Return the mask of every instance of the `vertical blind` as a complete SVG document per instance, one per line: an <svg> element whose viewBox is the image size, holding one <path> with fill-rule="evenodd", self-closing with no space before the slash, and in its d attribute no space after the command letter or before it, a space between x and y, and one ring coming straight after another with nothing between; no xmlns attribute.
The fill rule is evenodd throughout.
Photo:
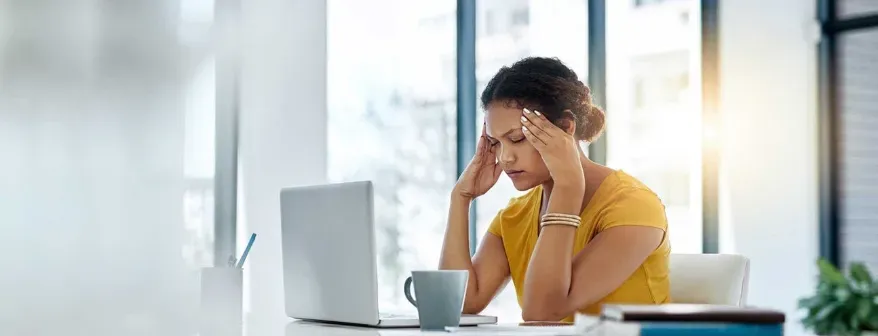
<svg viewBox="0 0 878 336"><path fill-rule="evenodd" d="M878 59L878 28L840 34L838 41L838 78L839 88L838 95L840 123L839 135L841 143L840 162L840 186L841 190L840 209L840 243L842 263L846 264L854 261L864 261L874 270L878 270L878 64L874 60Z"/></svg>

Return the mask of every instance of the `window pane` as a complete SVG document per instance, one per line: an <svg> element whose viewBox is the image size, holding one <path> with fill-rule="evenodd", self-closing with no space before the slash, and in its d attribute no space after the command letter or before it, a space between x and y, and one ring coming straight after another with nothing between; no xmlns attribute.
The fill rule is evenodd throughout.
<svg viewBox="0 0 878 336"><path fill-rule="evenodd" d="M836 0L837 17L842 18L849 18L859 16L874 15L878 14L878 1L870 0Z"/></svg>
<svg viewBox="0 0 878 336"><path fill-rule="evenodd" d="M587 0L486 0L477 2L477 60L476 64L478 96L491 78L502 66L507 66L526 56L538 56L557 57L577 72L583 82L587 82L586 74L588 58L587 49L588 40L587 31ZM477 200L477 227L480 241L494 217L507 203L513 197L522 194L515 189L507 176L503 174L497 184L488 193ZM511 281L491 304L484 313L497 315L503 323L521 321L521 311L515 296L514 288ZM477 139L481 132L483 120L483 112L479 106L477 116Z"/></svg>
<svg viewBox="0 0 878 336"><path fill-rule="evenodd" d="M875 206L878 195L878 149L875 145L878 141L878 94L875 90L878 85L878 65L874 61L878 56L878 28L842 34L839 38L839 109L841 125L839 132L841 144L840 160L841 206L840 245L843 262L863 261L874 270L878 270L878 209Z"/></svg>
<svg viewBox="0 0 878 336"><path fill-rule="evenodd" d="M700 63L699 2L694 0L673 1L640 1L641 5L626 1L607 1L607 127L608 165L631 174L646 184L659 195L666 207L673 252L701 252L701 122Z"/></svg>
<svg viewBox="0 0 878 336"><path fill-rule="evenodd" d="M378 248L379 302L382 311L415 311L402 294L402 285L411 270L438 267L450 191L456 179L456 2L449 0L414 1L398 0L362 1L358 0L334 0L328 2L328 157L329 180L334 181L373 180L375 189L375 212Z"/></svg>

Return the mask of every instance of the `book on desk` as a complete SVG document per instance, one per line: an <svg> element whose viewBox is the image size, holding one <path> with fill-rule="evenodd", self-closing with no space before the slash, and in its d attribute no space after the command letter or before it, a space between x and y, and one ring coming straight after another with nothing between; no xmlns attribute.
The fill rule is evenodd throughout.
<svg viewBox="0 0 878 336"><path fill-rule="evenodd" d="M603 330L598 334L607 334L607 330L616 335L658 336L673 335L677 336L698 335L718 335L779 336L783 335L783 325L786 316L780 311L762 308L696 304L632 305L608 304L603 307L600 319L594 331Z"/></svg>

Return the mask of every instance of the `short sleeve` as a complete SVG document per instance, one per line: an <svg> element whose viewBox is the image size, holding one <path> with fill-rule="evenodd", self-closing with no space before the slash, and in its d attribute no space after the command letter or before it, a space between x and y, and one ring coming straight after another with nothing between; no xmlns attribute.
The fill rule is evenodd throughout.
<svg viewBox="0 0 878 336"><path fill-rule="evenodd" d="M503 214L502 210L495 215L490 224L487 232L496 236L502 238L502 230Z"/></svg>
<svg viewBox="0 0 878 336"><path fill-rule="evenodd" d="M666 231L668 226L666 217L665 208L658 196L646 189L636 188L627 188L620 191L609 201L599 224L599 232L613 227L630 225L654 227Z"/></svg>

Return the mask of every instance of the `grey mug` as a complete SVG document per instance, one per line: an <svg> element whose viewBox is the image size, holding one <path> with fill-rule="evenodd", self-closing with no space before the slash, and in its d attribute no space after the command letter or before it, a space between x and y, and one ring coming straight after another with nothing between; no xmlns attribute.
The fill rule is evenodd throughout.
<svg viewBox="0 0 878 336"><path fill-rule="evenodd" d="M468 270L429 270L427 271L411 271L412 275L406 279L404 286L404 293L409 302L417 308L420 327L423 330L443 330L447 327L456 327L460 326L460 321L468 279ZM411 288L414 284L414 298L412 295Z"/></svg>

